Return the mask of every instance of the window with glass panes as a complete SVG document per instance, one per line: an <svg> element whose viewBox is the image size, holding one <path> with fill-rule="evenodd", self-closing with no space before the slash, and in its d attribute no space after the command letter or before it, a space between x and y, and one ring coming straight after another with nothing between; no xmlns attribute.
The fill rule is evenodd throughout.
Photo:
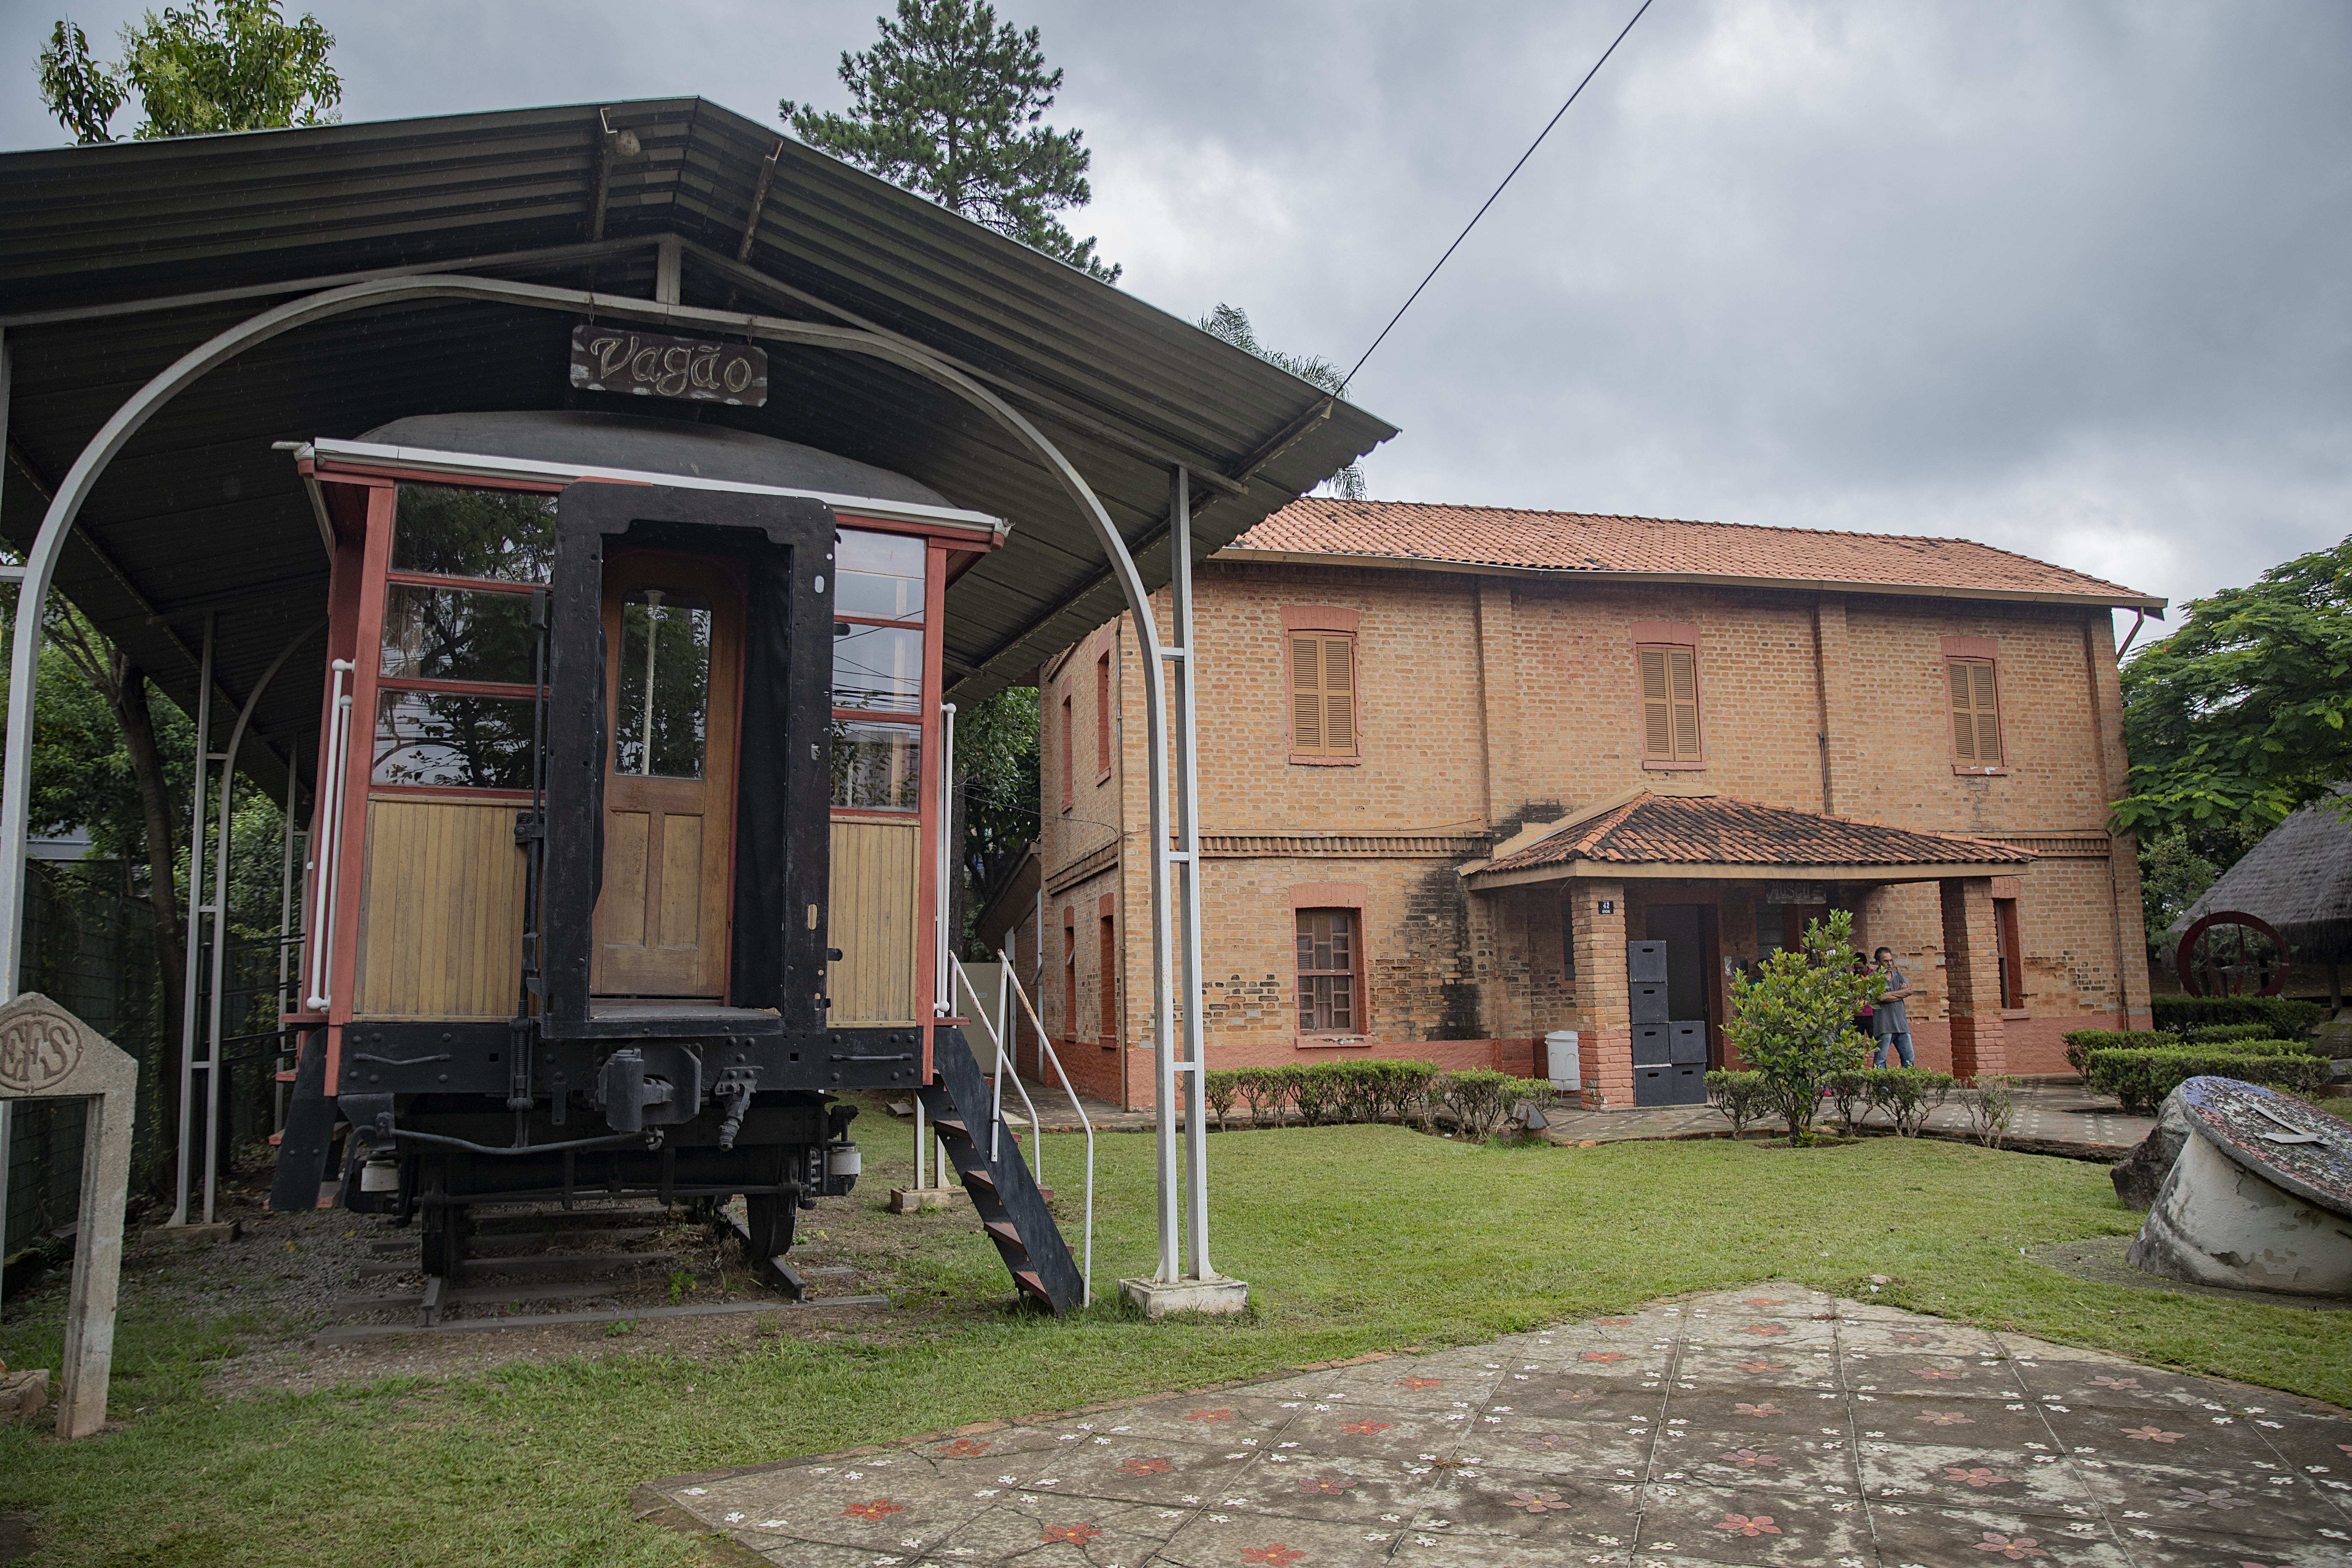
<svg viewBox="0 0 2352 1568"><path fill-rule="evenodd" d="M533 785L531 758L536 700L541 679L539 633L531 626L531 597L549 583L554 547L555 496L539 492L407 484L398 487L380 646L370 779L374 787L529 791Z"/></svg>
<svg viewBox="0 0 2352 1568"><path fill-rule="evenodd" d="M920 537L845 529L837 532L832 689L832 805L838 809L912 814L919 810L925 543Z"/></svg>
<svg viewBox="0 0 2352 1568"><path fill-rule="evenodd" d="M1296 911L1299 1026L1302 1033L1351 1033L1358 1028L1357 967L1359 912L1348 910L1302 910Z"/></svg>

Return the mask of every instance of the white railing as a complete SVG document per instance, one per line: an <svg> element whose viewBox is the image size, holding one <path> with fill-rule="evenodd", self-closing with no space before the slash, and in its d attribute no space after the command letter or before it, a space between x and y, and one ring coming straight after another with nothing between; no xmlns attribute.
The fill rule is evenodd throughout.
<svg viewBox="0 0 2352 1568"><path fill-rule="evenodd" d="M1003 1015L1006 989L1018 1000L1039 1035L1041 1060L1050 1065L1068 1098L1087 1141L1082 1253L1082 1305L1091 1305L1091 1260L1096 1158L1095 1131L1032 1002L1013 973L1010 956L1000 949L1000 1013L992 1022L959 960L948 956L955 979L974 1000L974 1016L991 1040L997 1067L995 1091L997 1107L991 1119L992 1152L1001 1121L1003 1083L1009 1078L1026 1110L1032 1125L1033 1174L1043 1185L1043 1146L1040 1118L1013 1064L1013 1053L1008 1048L1011 1020Z"/></svg>
<svg viewBox="0 0 2352 1568"><path fill-rule="evenodd" d="M353 660L332 660L333 691L326 771L320 783L320 827L315 834L312 926L314 935L306 1005L311 1010L325 1010L331 1004L330 985L341 868L339 850L345 795L344 780L350 748L353 697L344 689L345 678L356 671Z"/></svg>

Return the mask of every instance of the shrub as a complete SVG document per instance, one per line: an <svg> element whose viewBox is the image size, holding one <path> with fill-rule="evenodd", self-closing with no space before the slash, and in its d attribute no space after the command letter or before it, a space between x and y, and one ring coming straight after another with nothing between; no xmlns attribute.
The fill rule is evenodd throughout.
<svg viewBox="0 0 2352 1568"><path fill-rule="evenodd" d="M2187 1037L2190 1043L2208 1044L2251 1040L2267 1040L2278 1037L2276 1028L2267 1022L2254 1023L2201 1025L2189 1029Z"/></svg>
<svg viewBox="0 0 2352 1568"><path fill-rule="evenodd" d="M1800 947L1781 949L1732 981L1732 1017L1727 1032L1740 1058L1764 1076L1769 1100L1786 1121L1791 1142L1801 1142L1818 1109L1821 1086L1827 1076L1864 1068L1871 1051L1870 1042L1851 1026L1857 1007L1875 1000L1885 987L1883 976L1857 969L1852 945L1852 914L1841 910L1809 924Z"/></svg>
<svg viewBox="0 0 2352 1568"><path fill-rule="evenodd" d="M1927 1117L1942 1105L1955 1086L1955 1079L1948 1074L1920 1068L1871 1068L1863 1074L1872 1109L1885 1110L1898 1136L1916 1137Z"/></svg>
<svg viewBox="0 0 2352 1568"><path fill-rule="evenodd" d="M2301 1038L2321 1021L2325 1009L2319 1004L2292 998L2243 996L2200 998L2156 998L2152 1004L2156 1027L2183 1035L2201 1025L2258 1023L2270 1025L2278 1037Z"/></svg>
<svg viewBox="0 0 2352 1568"><path fill-rule="evenodd" d="M1431 1086L1439 1074L1434 1061L1402 1059L1373 1063L1381 1069L1381 1114L1394 1117L1402 1122L1420 1118Z"/></svg>
<svg viewBox="0 0 2352 1568"><path fill-rule="evenodd" d="M1968 1118L1968 1128L1971 1136L1988 1148L2000 1148L2015 1114L2014 1079L1998 1075L1981 1075L1969 1082L1957 1087L1956 1095Z"/></svg>
<svg viewBox="0 0 2352 1568"><path fill-rule="evenodd" d="M1492 1138L1511 1115L1523 1095L1525 1081L1494 1069L1468 1069L1445 1075L1442 1080L1444 1103L1453 1111L1463 1135L1484 1142Z"/></svg>
<svg viewBox="0 0 2352 1568"><path fill-rule="evenodd" d="M2289 1042L2236 1042L2224 1045L2154 1048L2107 1048L2092 1053L2086 1076L2091 1088L2116 1095L2126 1112L2153 1114L2175 1088L2193 1076L2216 1076L2295 1091L2311 1089L2326 1080L2330 1072L2328 1062L2292 1048ZM2288 1049L2274 1053L2249 1052L2247 1046L2288 1045Z"/></svg>
<svg viewBox="0 0 2352 1568"><path fill-rule="evenodd" d="M1339 1107L1340 1079L1329 1069L1341 1064L1319 1063L1312 1066L1280 1068L1288 1079L1291 1100L1306 1125L1316 1126L1328 1121Z"/></svg>
<svg viewBox="0 0 2352 1568"><path fill-rule="evenodd" d="M1747 1126L1767 1111L1765 1077L1759 1072L1710 1070L1704 1076L1711 1105L1730 1121L1735 1139L1741 1135Z"/></svg>
<svg viewBox="0 0 2352 1568"><path fill-rule="evenodd" d="M1863 1115L1866 1113L1870 1102L1869 1074L1874 1068L1828 1074L1822 1085L1847 1135L1854 1136Z"/></svg>
<svg viewBox="0 0 2352 1568"><path fill-rule="evenodd" d="M2159 1048L2178 1044L2177 1037L2158 1031L2120 1031L2099 1029L2078 1029L2064 1033L2065 1058L2070 1068L2079 1075L2085 1072L2089 1052L2102 1048Z"/></svg>
<svg viewBox="0 0 2352 1568"><path fill-rule="evenodd" d="M1203 1097L1215 1118L1219 1130L1223 1130L1238 1096L1241 1079L1248 1069L1210 1069L1202 1074Z"/></svg>

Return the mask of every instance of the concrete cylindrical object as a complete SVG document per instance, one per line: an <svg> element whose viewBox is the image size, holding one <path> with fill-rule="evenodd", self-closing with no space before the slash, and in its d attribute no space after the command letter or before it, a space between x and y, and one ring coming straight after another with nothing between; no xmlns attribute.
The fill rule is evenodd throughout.
<svg viewBox="0 0 2352 1568"><path fill-rule="evenodd" d="M2352 1295L2352 1219L2329 1212L2305 1197L2286 1191L2232 1160L2206 1137L2191 1136L2186 1141L2127 1256L2131 1266L2152 1273L2206 1285L2312 1295Z"/></svg>
<svg viewBox="0 0 2352 1568"><path fill-rule="evenodd" d="M1549 1033L1545 1036L1547 1074L1555 1089L1563 1092L1576 1092L1581 1089L1579 1031L1560 1030Z"/></svg>

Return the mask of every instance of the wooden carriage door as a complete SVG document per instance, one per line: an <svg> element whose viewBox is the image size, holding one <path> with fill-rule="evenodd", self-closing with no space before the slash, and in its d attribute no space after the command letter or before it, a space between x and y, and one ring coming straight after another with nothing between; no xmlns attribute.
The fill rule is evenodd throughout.
<svg viewBox="0 0 2352 1568"><path fill-rule="evenodd" d="M718 563L657 552L632 552L607 560L603 606L607 675L604 876L596 910L593 991L597 994L713 998L724 995L729 942L742 612L740 590Z"/></svg>

